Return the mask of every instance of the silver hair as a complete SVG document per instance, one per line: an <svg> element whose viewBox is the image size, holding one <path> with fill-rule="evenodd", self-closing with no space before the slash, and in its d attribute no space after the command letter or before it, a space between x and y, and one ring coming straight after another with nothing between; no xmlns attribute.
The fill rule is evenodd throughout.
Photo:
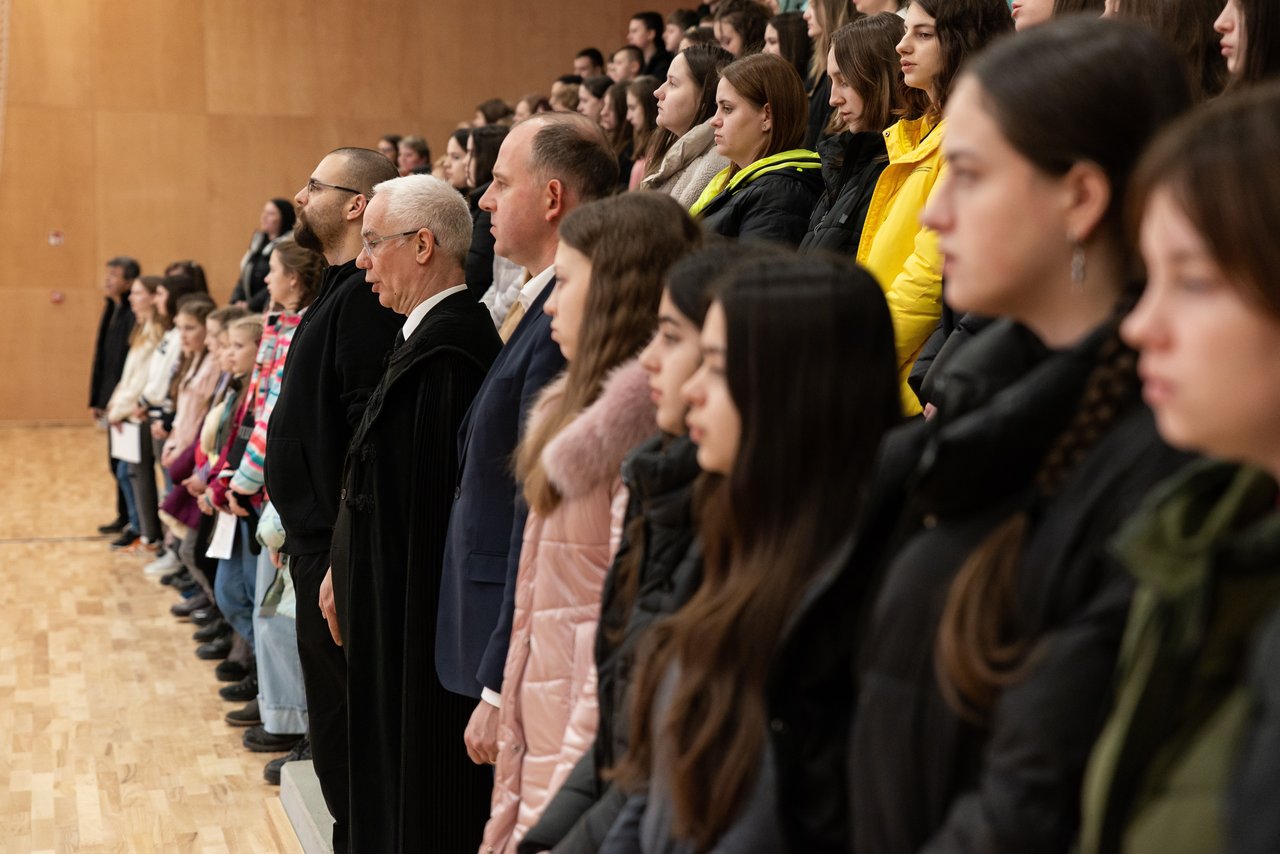
<svg viewBox="0 0 1280 854"><path fill-rule="evenodd" d="M428 174L414 174L381 182L373 188L373 196L385 198L387 218L398 231L425 227L431 231L442 250L460 264L464 264L472 242L472 220L468 203L460 193L445 181Z"/></svg>

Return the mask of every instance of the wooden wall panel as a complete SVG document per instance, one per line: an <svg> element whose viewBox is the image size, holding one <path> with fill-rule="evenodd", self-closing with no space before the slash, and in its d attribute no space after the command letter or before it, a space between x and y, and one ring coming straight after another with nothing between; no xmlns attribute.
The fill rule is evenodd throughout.
<svg viewBox="0 0 1280 854"><path fill-rule="evenodd" d="M10 105L85 106L92 102L94 87L94 0L62 0L52 3L47 0L11 0L10 17L8 98Z"/></svg>
<svg viewBox="0 0 1280 854"><path fill-rule="evenodd" d="M136 109L203 115L205 111L205 54L201 12L202 0L130 0L126 2L99 2L94 4L95 68L96 101L99 108Z"/></svg>
<svg viewBox="0 0 1280 854"><path fill-rule="evenodd" d="M137 257L145 271L159 273L168 261L190 258L203 262L210 257L205 201L210 163L206 146L206 117L169 113L111 111L100 111L95 128L96 192L98 215L98 257L103 259L126 252Z"/></svg>
<svg viewBox="0 0 1280 854"><path fill-rule="evenodd" d="M4 331L0 338L0 417L1 421L88 418L87 403L93 339L103 305L99 282L68 291L66 303L54 306L48 300L49 289L43 286L7 288L3 291L4 309L0 316Z"/></svg>
<svg viewBox="0 0 1280 854"><path fill-rule="evenodd" d="M204 263L215 298L226 299L262 204L272 196L292 197L323 154L342 145L372 145L383 132L421 133L440 154L448 134L483 99L549 91L551 79L570 70L573 53L587 45L609 52L624 42L627 19L636 8L671 11L679 2L635 3L618 0L555 0L535 5L519 0L423 3L418 0L272 0L12 0L5 150L0 173L0 358L0 420L82 418L92 337L101 307L100 285L105 258L126 252L139 258L146 272L159 272L168 261L191 257ZM52 229L63 231L63 246L48 245ZM49 300L54 289L66 295L59 305Z"/></svg>
<svg viewBox="0 0 1280 854"><path fill-rule="evenodd" d="M3 160L4 172L0 181L0 300L7 300L8 288L47 286L51 291L84 287L86 274L91 280L88 285L95 288L100 277L95 276L97 252L94 175L93 114L88 110L56 107L10 106L7 111L7 128ZM56 228L64 234L62 246L50 246L48 236ZM0 334L26 334L19 326ZM8 318L0 312L0 324L7 324Z"/></svg>

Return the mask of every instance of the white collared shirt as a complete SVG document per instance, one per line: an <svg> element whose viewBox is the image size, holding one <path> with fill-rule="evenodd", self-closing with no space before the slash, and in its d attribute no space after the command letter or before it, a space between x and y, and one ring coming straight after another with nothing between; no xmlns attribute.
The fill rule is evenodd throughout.
<svg viewBox="0 0 1280 854"><path fill-rule="evenodd" d="M533 303L539 296L546 286L554 277L554 266L550 266L524 284L517 298L527 312Z"/></svg>
<svg viewBox="0 0 1280 854"><path fill-rule="evenodd" d="M405 341L408 341L421 322L434 307L448 297L467 290L467 284L461 284L446 289L426 299L411 311L402 327L401 333Z"/></svg>

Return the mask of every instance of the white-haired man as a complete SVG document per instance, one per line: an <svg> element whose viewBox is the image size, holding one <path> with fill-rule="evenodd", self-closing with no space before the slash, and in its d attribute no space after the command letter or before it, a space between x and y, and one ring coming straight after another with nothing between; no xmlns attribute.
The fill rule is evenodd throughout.
<svg viewBox="0 0 1280 854"><path fill-rule="evenodd" d="M325 615L347 652L351 851L463 851L477 848L487 813L490 773L470 762L456 741L472 710L471 700L444 690L434 672L435 625L446 533L457 475L456 437L462 421L502 344L486 308L467 292L463 271L473 227L467 202L445 182L428 175L412 175L378 183L363 217L362 248L356 262L381 304L406 318L381 380L371 396L348 451L332 551L335 610Z"/></svg>

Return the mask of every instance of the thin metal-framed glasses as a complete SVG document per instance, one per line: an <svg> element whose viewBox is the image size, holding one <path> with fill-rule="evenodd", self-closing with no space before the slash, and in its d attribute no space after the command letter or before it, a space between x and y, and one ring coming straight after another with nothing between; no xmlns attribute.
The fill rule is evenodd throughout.
<svg viewBox="0 0 1280 854"><path fill-rule="evenodd" d="M377 236L372 240L362 234L362 241L365 252L371 257L374 255L374 247L393 239L406 237L415 235L426 226L399 233L382 236ZM435 245L439 245L439 241L432 234Z"/></svg>
<svg viewBox="0 0 1280 854"><path fill-rule="evenodd" d="M361 190L323 182L312 177L309 178L306 186L309 194L317 192L320 189L331 189L338 190L358 195L362 194Z"/></svg>

